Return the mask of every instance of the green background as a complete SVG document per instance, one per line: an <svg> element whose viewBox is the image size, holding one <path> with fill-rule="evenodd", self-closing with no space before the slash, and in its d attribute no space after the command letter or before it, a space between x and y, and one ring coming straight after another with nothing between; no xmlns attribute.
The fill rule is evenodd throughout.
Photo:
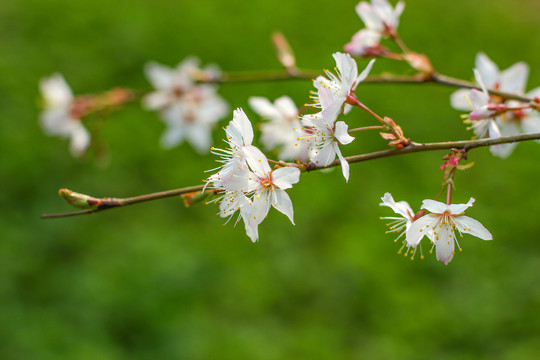
<svg viewBox="0 0 540 360"><path fill-rule="evenodd" d="M464 250L446 267L432 256L414 262L397 255L398 248L379 216L391 216L391 210L377 206L386 191L418 208L423 200L439 192L443 174L438 170L444 152L422 153L352 165L348 185L339 172L302 174L301 182L289 191L294 204L296 227L274 209L260 228L260 242L252 245L241 226L223 226L215 205L184 208L180 199L169 199L82 217L40 220L41 213L71 211L56 192L63 187L98 196L124 197L201 183L204 170L214 167L214 158L198 156L186 143L167 152L158 147L164 126L157 116L133 104L107 118L100 135L110 154L108 161L96 161L91 155L79 162L69 156L67 141L44 136L38 122L38 80L55 72L62 72L76 94L95 93L120 85L136 88L148 87L141 68L149 59L173 66L189 54L229 71L279 69L269 37L275 29L284 32L295 50L299 66L310 69L333 68L332 52L338 51L362 25L354 11L355 1L127 1L19 0L0 3L0 207L0 359L456 359L531 359L540 353L540 327L539 144L520 144L508 160L493 158L485 147L468 154L476 166L456 176L455 202L465 202L472 196L478 201L467 213L484 224L495 236L489 243L467 235L460 241ZM534 0L447 1L408 0L399 31L410 48L426 53L441 73L471 80L475 54L483 50L504 69L520 59L532 65L528 90L540 83L538 40L540 36L540 5ZM448 105L452 89L428 85L364 85L357 90L360 99L378 113L392 117L417 142L469 139L458 113ZM224 84L219 91L233 107L244 107L252 119L257 119L247 106L247 98L254 95L274 98L288 93L298 105L308 102L309 80L252 84ZM362 133L342 151L347 155L384 149L385 143L373 133ZM372 72L410 73L408 67L380 59ZM346 117L350 124L374 124L366 114L356 110ZM220 130L213 137L220 143Z"/></svg>

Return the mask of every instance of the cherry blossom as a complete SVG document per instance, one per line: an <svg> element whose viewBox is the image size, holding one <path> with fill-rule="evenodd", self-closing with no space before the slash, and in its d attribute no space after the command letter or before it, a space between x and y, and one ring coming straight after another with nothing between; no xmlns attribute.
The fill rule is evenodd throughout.
<svg viewBox="0 0 540 360"><path fill-rule="evenodd" d="M143 98L143 106L150 110L158 110L167 126L168 127L161 140L163 147L170 148L175 146L186 140L200 153L205 153L211 146L211 132L216 122L228 113L230 107L217 93L217 86L208 84L197 84L196 79L217 76L218 70L212 66L202 71L199 67L199 60L195 58L188 58L173 69L154 62L148 63L145 67L145 72L149 80L156 90Z"/></svg>
<svg viewBox="0 0 540 360"><path fill-rule="evenodd" d="M325 98L321 98L320 93L322 89L326 88L331 90L331 102L338 102L346 115L351 110L352 105L346 103L351 97L355 98L354 92L359 83L363 81L368 75L372 67L375 60L371 60L363 71L358 75L357 65L354 59L348 54L338 52L333 54L336 64L335 70L336 75L328 70L324 70L327 77L321 76L317 77L313 83L317 91L312 98L315 100L313 106L323 109L326 107Z"/></svg>
<svg viewBox="0 0 540 360"><path fill-rule="evenodd" d="M73 156L78 157L82 156L85 152L90 144L90 135L87 129L83 125L79 116L72 91L62 75L57 73L47 78L43 78L40 82L40 86L41 94L44 100L44 109L40 115L40 122L45 133L52 136L56 135L70 140L70 151Z"/></svg>
<svg viewBox="0 0 540 360"><path fill-rule="evenodd" d="M360 57L367 56L374 56L379 55L384 52L384 48L380 45L381 35L378 31L367 29L363 29L354 34L351 41L344 46L344 50L348 53L354 56Z"/></svg>
<svg viewBox="0 0 540 360"><path fill-rule="evenodd" d="M454 231L456 228L461 238L463 233L468 233L483 240L492 240L492 235L481 223L474 219L464 215L466 209L472 206L475 200L472 197L467 204L452 204L448 205L443 203L428 199L423 201L422 209L429 211L430 213L421 217L412 223L406 233L406 239L407 245L414 248L419 244L421 239L426 235L430 238L436 249L436 258L447 266L454 256L454 243L461 250Z"/></svg>
<svg viewBox="0 0 540 360"><path fill-rule="evenodd" d="M398 2L394 9L389 2L385 0L371 0L371 4L365 1L360 2L355 8L358 15L362 20L366 26L367 29L377 32L382 36L393 36L399 24L399 18L404 9L405 5L402 1Z"/></svg>
<svg viewBox="0 0 540 360"><path fill-rule="evenodd" d="M283 160L298 160L303 161L307 160L308 155L307 142L298 139L302 134L302 127L298 115L298 109L290 97L286 96L279 97L272 103L267 99L263 97L249 97L249 103L253 110L267 121L261 124L261 129L262 135L260 140L267 150L279 149L278 159Z"/></svg>
<svg viewBox="0 0 540 360"><path fill-rule="evenodd" d="M248 192L253 204L245 209L248 217L247 223L252 227L256 228L266 217L271 207L273 207L288 217L290 221L294 224L292 203L288 195L285 190L291 188L293 184L299 183L300 171L297 167L282 167L272 171L265 155L257 148L253 146L249 146L246 152L246 159L251 171ZM248 233L253 242L258 240L257 232L253 230L252 234Z"/></svg>
<svg viewBox="0 0 540 360"><path fill-rule="evenodd" d="M334 102L325 106L324 110L316 114L303 115L302 122L305 127L306 134L305 138L308 142L310 153L310 161L318 167L325 167L333 163L337 154L340 161L343 175L347 182L349 178L349 164L343 156L338 145L346 145L352 142L355 138L348 134L348 126L344 121L335 121L341 110L341 103L335 99ZM320 89L321 99L328 99L328 93L333 90L325 87Z"/></svg>

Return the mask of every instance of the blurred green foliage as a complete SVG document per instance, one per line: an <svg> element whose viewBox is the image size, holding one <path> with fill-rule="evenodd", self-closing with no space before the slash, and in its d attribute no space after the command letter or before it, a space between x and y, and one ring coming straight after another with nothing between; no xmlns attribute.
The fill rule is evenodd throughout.
<svg viewBox="0 0 540 360"><path fill-rule="evenodd" d="M390 216L391 210L377 206L385 191L417 208L423 199L435 196L441 185L440 159L445 153L424 153L352 165L350 182L346 185L339 171L309 173L289 192L294 204L296 227L274 209L260 228L261 242L252 245L241 227L222 226L214 205L184 208L180 199L170 199L78 218L39 220L40 213L70 211L56 193L61 186L97 196L130 196L200 183L215 159L199 156L186 144L166 152L158 146L164 126L156 116L133 104L106 119L101 136L111 154L106 167L90 157L78 162L69 156L66 141L44 136L38 124L38 80L54 72L62 72L77 94L98 92L120 85L137 88L148 87L141 68L150 59L173 66L191 53L228 71L279 69L269 37L277 29L288 37L301 67L315 69L334 67L331 56L363 26L354 11L355 1L192 1L21 0L0 2L0 180L4 190L0 200L0 359L11 359L532 359L540 353L540 267L538 143L520 144L509 160L494 159L485 148L469 153L475 167L457 175L455 201L466 202L471 195L478 200L468 214L482 222L495 236L491 243L467 236L460 242L464 249L447 268L431 256L412 262L396 255L397 249L379 216ZM540 37L538 2L531 0L450 1L410 0L401 19L400 33L410 47L429 55L439 72L470 80L476 52L484 51L503 68L523 59L532 66L529 89L540 83L540 57L535 40ZM447 99L453 89L430 86L365 85L359 88L359 97L374 110L395 119L414 141L460 140L470 137ZM253 84L225 84L220 91L233 107L244 107L252 119L257 119L247 106L247 97L255 95L274 98L288 93L300 105L308 100L309 80ZM355 142L343 150L348 155L382 149L385 143L371 134L359 134ZM378 60L372 73L410 70L389 61ZM355 110L347 121L371 122L367 115Z"/></svg>

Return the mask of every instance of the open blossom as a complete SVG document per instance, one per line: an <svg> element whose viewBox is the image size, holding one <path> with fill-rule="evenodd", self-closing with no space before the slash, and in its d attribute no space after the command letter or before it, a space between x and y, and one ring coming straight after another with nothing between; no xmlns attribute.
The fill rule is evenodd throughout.
<svg viewBox="0 0 540 360"><path fill-rule="evenodd" d="M396 242L403 237L405 237L406 233L413 223L415 217L415 213L406 201L402 201L396 202L390 193L385 193L381 200L383 201L378 205L389 207L399 216L389 217L380 217L384 220L390 220L392 221L386 225L390 227L387 233L397 233L398 235L394 241ZM405 246L406 248L405 255L407 255L410 247L404 239L402 239L403 246L400 249L399 254L402 250ZM413 260L416 247L411 258ZM431 238L432 234L427 235Z"/></svg>
<svg viewBox="0 0 540 360"><path fill-rule="evenodd" d="M258 240L258 226L264 219L272 206L287 216L294 224L292 203L289 197L284 191L299 181L300 172L298 168L287 167L271 170L267 159L261 151L251 144L253 137L252 125L241 108L234 111L233 119L225 129L227 137L226 141L231 148L223 150L214 149L214 153L220 155L223 164L216 173L210 176L206 181L206 187L216 190L222 194L216 201L220 202L220 216L231 218L239 210L239 216L236 223L243 218L247 236L248 235L254 243Z"/></svg>
<svg viewBox="0 0 540 360"><path fill-rule="evenodd" d="M475 65L475 78L482 87L483 91L463 89L458 90L451 95L451 103L454 108L465 111L473 109L469 116L473 129L478 137L496 137L516 135L520 133L530 133L540 130L540 118L537 112L529 109L522 109L526 104L514 100L506 101L501 97L489 94L486 90L496 90L520 95L524 95L529 71L528 65L522 62L518 62L504 71L500 71L498 66L483 53L479 53L476 58ZM517 143L510 143L491 146L490 151L496 156L504 158L510 155ZM538 94L537 89L526 95L534 99Z"/></svg>
<svg viewBox="0 0 540 360"><path fill-rule="evenodd" d="M401 1L397 3L394 9L387 0L371 0L371 4L365 1L360 2L355 8L358 15L362 20L366 26L367 29L378 32L383 36L392 36L395 32L399 24L399 19L403 11L405 6L404 2Z"/></svg>
<svg viewBox="0 0 540 360"><path fill-rule="evenodd" d="M369 29L363 29L354 34L351 41L344 46L344 50L348 53L354 56L360 57L367 56L375 56L380 54L384 52L384 48L380 45L381 35L379 32Z"/></svg>
<svg viewBox="0 0 540 360"><path fill-rule="evenodd" d="M333 163L337 154L340 161L343 175L347 182L349 178L349 164L343 156L338 145L346 145L352 142L355 138L348 134L348 126L345 122L336 120L341 108L341 103L335 100L334 102L325 107L322 111L316 114L304 115L302 119L306 134L305 138L308 142L311 155L309 160L318 167L325 167ZM328 87L320 90L322 100L328 97L327 93L331 91Z"/></svg>
<svg viewBox="0 0 540 360"><path fill-rule="evenodd" d="M147 109L159 111L168 128L162 138L162 145L166 148L173 147L186 140L199 152L204 154L211 146L211 132L217 121L226 115L229 110L228 104L217 94L217 86L208 84L197 84L195 80L201 78L211 78L219 74L214 66L203 70L199 69L199 61L195 58L187 58L174 69L152 62L148 63L145 67L145 72L150 82L156 90L143 98L143 104Z"/></svg>
<svg viewBox="0 0 540 360"><path fill-rule="evenodd" d="M293 184L299 183L300 171L297 167L282 167L272 171L265 155L256 147L250 146L246 154L246 159L251 171L249 182L248 193L252 202L251 206L247 207L246 211L248 215L248 224L256 228L266 217L271 207L273 207L288 217L290 221L294 224L293 215L293 208L291 200L285 190L291 188ZM249 235L254 243L259 237L254 237ZM252 234L258 234L255 230Z"/></svg>
<svg viewBox="0 0 540 360"><path fill-rule="evenodd" d="M53 75L40 81L40 90L46 106L40 115L40 122L46 134L51 135L57 135L70 140L70 151L72 155L78 157L84 154L90 143L90 134L84 126L76 113L74 97L71 89L61 74L53 74Z"/></svg>
<svg viewBox="0 0 540 360"><path fill-rule="evenodd" d="M272 103L267 99L263 97L249 97L249 103L253 110L267 121L261 124L261 141L267 150L279 149L278 160L296 160L305 161L308 155L307 142L298 139L302 134L302 127L298 117L298 109L290 97L286 96L279 97Z"/></svg>
<svg viewBox="0 0 540 360"><path fill-rule="evenodd" d="M343 112L347 113L351 110L352 106L346 102L351 98L355 98L354 92L359 83L363 81L368 75L372 67L375 60L371 60L364 70L358 75L357 65L354 59L348 54L338 52L333 54L336 63L335 74L325 69L326 77L322 76L317 77L313 83L317 91L313 97L314 101L314 106L324 109L326 105L320 95L321 89L325 88L331 90L332 98L332 102L337 102L341 104L340 107L344 105Z"/></svg>
<svg viewBox="0 0 540 360"><path fill-rule="evenodd" d="M464 233L468 233L481 239L486 240L492 240L492 235L481 223L476 220L464 215L466 209L472 206L475 200L472 197L467 204L455 204L447 205L443 203L432 200L424 200L421 208L430 212L412 223L406 234L406 241L408 246L415 247L419 244L421 239L426 235L432 240L436 250L436 258L446 265L451 261L454 255L454 247L456 243L459 246L454 230L456 228L460 236Z"/></svg>

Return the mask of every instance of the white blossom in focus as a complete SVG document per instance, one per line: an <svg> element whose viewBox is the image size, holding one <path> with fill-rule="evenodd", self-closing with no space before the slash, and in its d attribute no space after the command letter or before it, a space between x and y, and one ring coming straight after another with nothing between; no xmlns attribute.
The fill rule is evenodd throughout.
<svg viewBox="0 0 540 360"><path fill-rule="evenodd" d="M246 159L251 171L249 182L250 182L248 192L253 204L245 209L248 218L247 223L250 228L256 228L266 217L271 207L273 207L288 217L290 221L294 224L293 215L293 208L291 200L285 190L291 188L293 184L299 183L300 171L297 167L282 167L272 171L265 155L256 147L250 146L246 154ZM254 243L259 237L253 237L248 233ZM252 231L253 236L257 234L257 231Z"/></svg>
<svg viewBox="0 0 540 360"><path fill-rule="evenodd" d="M213 149L214 153L221 156L221 165L214 174L207 179L204 190L209 189L215 189L222 195L213 201L220 203L220 216L232 218L235 213L239 210L239 215L235 223L242 219L245 226L246 233L254 243L258 240L258 226L265 218L271 206L284 213L294 224L292 202L284 191L299 181L300 169L292 167L285 167L275 170L271 169L266 158L259 149L252 145L253 137L253 128L243 110L240 108L234 111L233 119L225 129L229 149Z"/></svg>
<svg viewBox="0 0 540 360"><path fill-rule="evenodd" d="M347 182L349 178L349 164L343 156L338 145L346 145L352 142L355 138L348 134L348 125L342 121L336 121L341 109L341 103L334 99L333 103L324 106L324 110L316 114L304 115L302 119L306 134L305 139L307 140L310 151L310 161L318 167L325 167L333 163L337 154L340 161L343 175ZM328 93L332 91L328 88L320 88L321 99L326 99L329 97Z"/></svg>
<svg viewBox="0 0 540 360"><path fill-rule="evenodd" d="M40 119L41 125L47 135L60 136L70 140L70 151L73 156L78 157L82 156L85 152L90 144L90 135L78 117L74 110L74 97L71 89L61 74L53 74L51 77L41 79L40 84L40 88L41 94L44 100L44 109L40 115Z"/></svg>
<svg viewBox="0 0 540 360"><path fill-rule="evenodd" d="M455 228L462 238L462 233L468 233L483 240L492 240L492 235L481 223L476 220L464 215L466 209L472 206L475 200L472 197L467 204L455 204L447 205L443 203L432 200L424 200L421 208L430 212L412 223L406 233L406 239L407 245L414 248L419 244L421 239L426 235L432 240L436 250L436 258L446 265L451 261L455 253L454 248L456 243L460 249L454 230Z"/></svg>
<svg viewBox="0 0 540 360"><path fill-rule="evenodd" d="M389 217L380 217L384 220L392 220L386 225L390 228L386 233L397 233L398 235L394 241L396 242L406 235L406 231L410 228L414 220L415 213L406 201L402 201L396 202L390 193L385 193L381 200L383 201L378 205L389 207L399 216ZM402 239L403 246L400 249L398 253L402 252L403 248L407 248L404 254L407 255L411 246L408 246L406 240ZM413 260L416 249L416 247L411 256ZM428 238L432 238L432 234L428 234Z"/></svg>
<svg viewBox="0 0 540 360"><path fill-rule="evenodd" d="M252 109L263 118L268 121L261 123L261 129L262 135L260 140L267 150L279 149L278 160L296 160L305 161L308 155L307 142L298 139L302 134L302 127L298 115L298 109L290 97L286 96L279 97L272 103L267 99L263 97L249 97L249 103Z"/></svg>
<svg viewBox="0 0 540 360"><path fill-rule="evenodd" d="M326 88L331 91L333 100L330 102L336 102L340 103L344 113L348 113L351 109L352 105L346 103L350 96L355 96L354 92L359 83L363 81L368 75L372 67L375 60L373 58L363 71L358 75L357 65L354 59L348 54L338 52L333 54L336 64L335 68L336 74L329 71L325 70L326 77L320 76L314 80L313 84L317 90L312 97L315 100L313 106L323 109L325 108L324 100L321 102L320 90Z"/></svg>
<svg viewBox="0 0 540 360"><path fill-rule="evenodd" d="M229 112L229 106L217 93L217 86L208 84L197 84L196 80L202 78L210 78L218 76L219 72L213 65L201 70L198 59L191 57L181 62L175 69L153 62L146 64L145 69L146 76L156 90L143 98L143 106L149 110L159 111L167 127L161 141L164 148L171 148L186 140L200 153L204 153L210 149L212 141L211 132L217 122Z"/></svg>

